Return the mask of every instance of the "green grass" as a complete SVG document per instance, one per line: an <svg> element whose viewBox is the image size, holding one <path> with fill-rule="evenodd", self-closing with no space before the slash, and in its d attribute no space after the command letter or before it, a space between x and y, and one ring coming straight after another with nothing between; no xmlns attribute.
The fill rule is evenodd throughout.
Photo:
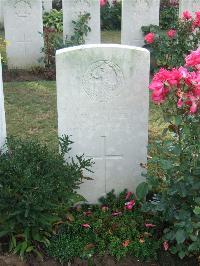
<svg viewBox="0 0 200 266"><path fill-rule="evenodd" d="M102 31L101 34L101 42L104 43L113 43L120 44L121 42L121 32L119 31Z"/></svg>
<svg viewBox="0 0 200 266"><path fill-rule="evenodd" d="M36 137L41 141L47 143L49 147L55 148L58 146L57 137L57 130L56 107L56 93L55 82L49 81L39 81L37 82L18 82L4 83L6 116L8 136L12 135L17 136L24 138L29 138Z"/></svg>

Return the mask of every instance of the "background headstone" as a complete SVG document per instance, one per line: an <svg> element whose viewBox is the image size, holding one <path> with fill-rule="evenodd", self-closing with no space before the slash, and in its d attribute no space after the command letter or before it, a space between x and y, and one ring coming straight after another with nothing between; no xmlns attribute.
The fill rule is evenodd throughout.
<svg viewBox="0 0 200 266"><path fill-rule="evenodd" d="M200 0L179 0L179 15L181 18L182 13L187 10L188 11L193 13L197 11L200 11Z"/></svg>
<svg viewBox="0 0 200 266"><path fill-rule="evenodd" d="M113 44L104 45L87 45L59 50L56 56L57 82L58 131L60 136L64 135L72 135L71 139L75 142L72 148L71 155L80 155L84 153L87 158L92 158L95 162L93 169L94 173L89 175L95 180L91 181L85 181L81 186L80 193L84 195L90 202L97 202L97 199L113 189L119 192L126 188L133 190L142 181L140 163L145 163L147 156L148 130L148 109L149 97L148 93L149 71L149 53L146 49Z"/></svg>
<svg viewBox="0 0 200 266"><path fill-rule="evenodd" d="M124 0L122 3L122 25L121 40L122 44L125 44L137 46L143 46L144 44L144 36L141 29L142 26L149 26L150 24L159 25L159 16L160 0Z"/></svg>
<svg viewBox="0 0 200 266"><path fill-rule="evenodd" d="M39 61L42 58L41 49L43 46L43 38L40 33L43 33L42 7L42 0L11 0L5 1L4 16L5 38L9 43L6 49L7 53L8 63L8 68L26 68L38 65L40 64Z"/></svg>
<svg viewBox="0 0 200 266"><path fill-rule="evenodd" d="M2 66L0 61L0 149L1 149L5 142L6 136L6 125L5 118L4 101L3 84L2 77Z"/></svg>
<svg viewBox="0 0 200 266"><path fill-rule="evenodd" d="M52 9L52 0L42 0L43 8L43 12L50 12Z"/></svg>
<svg viewBox="0 0 200 266"><path fill-rule="evenodd" d="M0 29L4 28L3 27L4 21L3 8L3 0L0 0Z"/></svg>
<svg viewBox="0 0 200 266"><path fill-rule="evenodd" d="M86 13L90 13L91 19L90 19L88 24L91 28L91 32L89 32L87 37L85 39L85 43L87 44L91 44L100 43L100 5L99 0L62 0L63 18L63 36L66 40L66 36L70 36L73 35L73 27L72 20L77 21L79 15L82 14Z"/></svg>

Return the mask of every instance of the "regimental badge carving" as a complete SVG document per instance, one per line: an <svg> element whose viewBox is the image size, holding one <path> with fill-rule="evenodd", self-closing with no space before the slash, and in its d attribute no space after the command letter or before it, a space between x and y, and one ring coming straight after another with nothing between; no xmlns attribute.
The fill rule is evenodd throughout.
<svg viewBox="0 0 200 266"><path fill-rule="evenodd" d="M31 13L31 8L32 8L30 0L17 0L14 5L16 15L19 17L28 17Z"/></svg>
<svg viewBox="0 0 200 266"><path fill-rule="evenodd" d="M113 98L119 96L121 91L123 90L124 84L124 78L123 73L118 65L108 60L102 60L92 63L84 75L83 80L83 88L86 93L91 99L91 100L99 102L107 102L111 100Z"/></svg>
<svg viewBox="0 0 200 266"><path fill-rule="evenodd" d="M74 0L75 4L79 4L85 6L85 5L90 6L91 5L91 1L90 3L91 0Z"/></svg>
<svg viewBox="0 0 200 266"><path fill-rule="evenodd" d="M146 8L150 8L151 3L152 5L152 0L151 1L149 0L133 0L132 3L134 7L143 6L141 7L148 9Z"/></svg>

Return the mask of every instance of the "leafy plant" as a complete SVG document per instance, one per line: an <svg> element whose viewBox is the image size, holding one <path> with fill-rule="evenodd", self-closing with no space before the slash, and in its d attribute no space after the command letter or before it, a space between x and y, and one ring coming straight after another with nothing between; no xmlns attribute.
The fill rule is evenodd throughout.
<svg viewBox="0 0 200 266"><path fill-rule="evenodd" d="M156 225L151 223L155 220L153 216L142 213L140 206L140 202L136 200L134 194L126 190L116 196L113 190L106 197L100 199L100 205L92 206L85 205L78 206L65 216L63 220L58 223L55 229L57 232L50 241L50 245L47 249L49 256L52 256L61 262L66 262L71 261L75 258L91 259L96 254L101 256L108 254L119 260L127 255L131 255L138 258L138 259L145 260L156 258L157 251L159 250L161 243L156 232Z"/></svg>
<svg viewBox="0 0 200 266"><path fill-rule="evenodd" d="M83 178L83 169L89 170L91 164L90 160L85 160L83 156L76 156L76 161L69 158L67 163L63 156L71 150L70 146L72 143L66 135L60 140L61 154L49 151L45 145L41 145L37 141L23 140L12 138L7 139L7 148L6 152L0 154L0 239L9 243L9 249L23 257L33 252L41 257L41 244L48 246L52 231L52 227L55 222L60 220L60 217L77 201L83 199L73 190L77 189Z"/></svg>
<svg viewBox="0 0 200 266"><path fill-rule="evenodd" d="M159 104L162 113L167 126L163 131L163 135L167 134L171 137L157 141L156 146L160 157L153 156L151 162L162 169L162 178L152 174L147 176L147 182L140 185L147 188L146 192L142 196L150 191L155 193L154 197L143 205L144 210L153 212L164 225L163 238L165 251L169 249L171 253L176 254L182 259L186 256L198 255L200 250L200 214L199 210L200 202L200 110L199 72L200 56L200 51L196 50L186 57L186 62L185 66L192 70L192 72L183 67L170 70L162 69L155 75L149 87L152 91L152 99L154 103Z"/></svg>
<svg viewBox="0 0 200 266"><path fill-rule="evenodd" d="M50 28L56 30L58 32L62 33L63 29L63 14L62 10L59 11L55 9L53 9L49 12L45 12L43 15L43 24L44 28Z"/></svg>
<svg viewBox="0 0 200 266"><path fill-rule="evenodd" d="M108 1L104 1L106 2L102 5L101 6L101 29L104 30L120 30L121 28L121 16L122 2L120 1L113 1L112 6Z"/></svg>
<svg viewBox="0 0 200 266"><path fill-rule="evenodd" d="M170 28L172 28L176 27L176 24L178 20L179 6L178 1L176 0L163 0L165 1L161 1L160 6L160 22L159 24L161 29L166 30Z"/></svg>
<svg viewBox="0 0 200 266"><path fill-rule="evenodd" d="M90 18L90 14L88 13L84 13L86 14L80 14L77 21L72 21L72 22L74 29L72 36L66 36L66 39L63 43L63 37L62 35L56 27L44 27L44 30L42 35L44 39L44 46L41 51L43 55L42 59L45 65L46 70L46 75L47 75L52 79L55 75L54 76L55 70L55 58L56 50L63 49L61 48L67 47L84 44L85 42L85 38L87 35L91 30L88 24ZM45 24L49 24L51 23L47 23Z"/></svg>
<svg viewBox="0 0 200 266"><path fill-rule="evenodd" d="M184 57L190 53L190 51L194 50L198 48L200 36L200 31L199 14L198 11L193 19L190 14L178 20L175 27L171 28L166 31L161 30L158 26L151 25L148 27L143 27L142 29L146 35L145 37L146 47L150 50L153 57L155 61L155 65L156 69L161 67L170 68L183 65L184 63Z"/></svg>
<svg viewBox="0 0 200 266"><path fill-rule="evenodd" d="M65 45L67 47L69 47L84 44L85 42L85 38L91 30L91 29L88 25L88 23L90 19L90 13L83 13L85 14L80 14L77 21L75 21L73 20L72 22L74 30L73 35L69 37L70 36L66 36Z"/></svg>

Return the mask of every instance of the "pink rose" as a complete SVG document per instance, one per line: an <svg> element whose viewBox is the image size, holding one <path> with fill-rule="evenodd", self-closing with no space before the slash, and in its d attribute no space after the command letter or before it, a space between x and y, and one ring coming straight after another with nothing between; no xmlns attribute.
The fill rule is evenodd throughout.
<svg viewBox="0 0 200 266"><path fill-rule="evenodd" d="M148 33L144 38L145 41L149 44L153 43L155 38L155 34L153 33Z"/></svg>
<svg viewBox="0 0 200 266"><path fill-rule="evenodd" d="M167 241L164 241L163 243L163 247L166 252L169 248L169 245Z"/></svg>
<svg viewBox="0 0 200 266"><path fill-rule="evenodd" d="M185 59L186 63L185 66L192 67L194 67L199 68L200 62L200 49L195 50L197 51L192 51Z"/></svg>
<svg viewBox="0 0 200 266"><path fill-rule="evenodd" d="M190 12L186 10L186 12L185 10L182 14L182 19L187 20L191 19L192 17L192 16Z"/></svg>
<svg viewBox="0 0 200 266"><path fill-rule="evenodd" d="M167 33L166 33L169 38L171 38L175 37L176 33L176 30L170 29L172 30L167 31Z"/></svg>
<svg viewBox="0 0 200 266"><path fill-rule="evenodd" d="M182 107L183 103L182 99L180 98L179 98L177 103L177 107L180 108Z"/></svg>
<svg viewBox="0 0 200 266"><path fill-rule="evenodd" d="M125 209L131 210L135 204L135 200L132 200L126 203L125 204Z"/></svg>
<svg viewBox="0 0 200 266"><path fill-rule="evenodd" d="M107 4L107 0L100 0L100 6L102 7Z"/></svg>

